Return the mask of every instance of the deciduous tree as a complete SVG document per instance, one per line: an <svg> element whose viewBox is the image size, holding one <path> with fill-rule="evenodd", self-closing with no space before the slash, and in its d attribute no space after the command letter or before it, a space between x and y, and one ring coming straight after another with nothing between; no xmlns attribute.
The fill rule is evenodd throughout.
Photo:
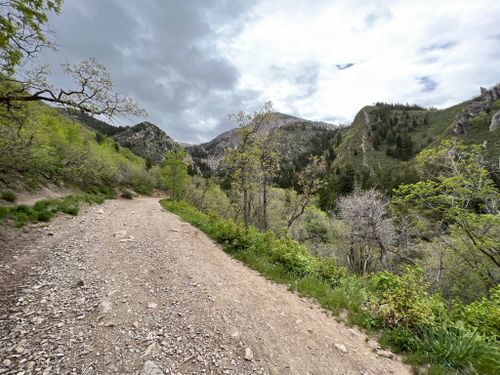
<svg viewBox="0 0 500 375"><path fill-rule="evenodd" d="M186 155L186 151L180 147L178 150L167 152L163 168L162 166L161 172L166 188L171 194L171 198L177 201L183 199L189 182L188 167L185 161Z"/></svg>

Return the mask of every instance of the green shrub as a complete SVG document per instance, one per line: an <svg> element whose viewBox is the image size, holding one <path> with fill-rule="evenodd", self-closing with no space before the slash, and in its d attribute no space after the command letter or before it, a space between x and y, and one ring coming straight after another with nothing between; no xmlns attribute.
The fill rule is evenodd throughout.
<svg viewBox="0 0 500 375"><path fill-rule="evenodd" d="M24 205L20 205L11 208L7 207L0 207L0 220L9 218L13 219L16 227L21 227L25 225L29 222L35 222L39 221L43 222L47 222L59 212L62 212L70 215L75 216L79 213L79 205L83 203L102 203L105 199L105 195L94 193L80 193L70 195L62 199L46 199L38 201L31 207Z"/></svg>
<svg viewBox="0 0 500 375"><path fill-rule="evenodd" d="M11 209L8 207L1 207L0 205L0 220L1 220L6 217L11 213Z"/></svg>
<svg viewBox="0 0 500 375"><path fill-rule="evenodd" d="M406 269L403 275L399 276L386 271L381 272L374 275L370 278L369 286L370 294L370 307L373 315L381 320L382 324L388 327L394 327L398 325L409 327L417 327L427 325L433 325L446 317L446 311L443 299L437 294L429 295L428 291L429 287L428 283L425 279L423 269L416 267Z"/></svg>
<svg viewBox="0 0 500 375"><path fill-rule="evenodd" d="M33 209L36 211L45 211L50 209L52 205L54 209L55 207L57 211L57 209L58 201L54 199L45 199L43 200L38 201L34 204Z"/></svg>
<svg viewBox="0 0 500 375"><path fill-rule="evenodd" d="M390 347L393 351L398 352L410 352L416 350L418 347L418 338L413 331L405 327L393 327L395 328L384 330L382 333L380 340L381 345Z"/></svg>
<svg viewBox="0 0 500 375"><path fill-rule="evenodd" d="M133 186L134 190L136 193L148 196L152 194L153 193L153 189L152 187L142 183L135 183Z"/></svg>
<svg viewBox="0 0 500 375"><path fill-rule="evenodd" d="M484 297L480 300L464 306L459 304L456 308L458 311L458 317L463 320L466 325L472 329L476 329L481 333L493 336L498 340L500 340L500 285L495 286L497 287L491 289L489 298Z"/></svg>
<svg viewBox="0 0 500 375"><path fill-rule="evenodd" d="M317 258L311 255L308 249L291 239L287 238L282 238L275 241L274 245L270 250L272 259L283 266L287 271L295 273L300 277L314 272L318 267L318 262Z"/></svg>
<svg viewBox="0 0 500 375"><path fill-rule="evenodd" d="M69 215L73 216L77 216L79 212L79 207L74 206L70 206L68 207L64 207L61 211Z"/></svg>
<svg viewBox="0 0 500 375"><path fill-rule="evenodd" d="M30 219L30 218L26 212L22 211L17 211L16 213L15 211L14 218L15 226L19 228L24 226Z"/></svg>
<svg viewBox="0 0 500 375"><path fill-rule="evenodd" d="M17 200L17 196L13 191L7 190L1 190L0 193L0 199L2 199L9 202L14 202Z"/></svg>
<svg viewBox="0 0 500 375"><path fill-rule="evenodd" d="M37 221L44 222L48 222L54 215L55 214L50 211L46 210L37 210L33 215L33 219Z"/></svg>
<svg viewBox="0 0 500 375"><path fill-rule="evenodd" d="M336 260L333 258L329 258L327 259L321 259L317 262L317 266L315 270L315 274L322 280L332 287L338 287L342 279L348 275L347 268L338 266Z"/></svg>

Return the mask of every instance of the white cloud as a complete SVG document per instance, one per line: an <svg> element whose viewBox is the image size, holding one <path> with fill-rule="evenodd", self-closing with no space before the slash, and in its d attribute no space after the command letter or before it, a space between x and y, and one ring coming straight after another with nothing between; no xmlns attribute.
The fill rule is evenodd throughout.
<svg viewBox="0 0 500 375"><path fill-rule="evenodd" d="M347 123L362 106L378 101L412 102L440 107L449 106L477 94L479 85L491 85L500 80L500 44L497 35L500 12L500 1L422 1L379 1L375 7L373 1L313 2L311 6L301 1L271 2L263 1L254 9L255 15L239 35L219 40L219 48L240 70L240 88L260 91L263 98L272 100L278 110L313 119L337 119ZM304 87L295 83L295 77L312 64L318 69L315 91L305 98L299 94ZM336 65L355 63L350 69L339 70ZM423 76L427 86L422 85Z"/></svg>
<svg viewBox="0 0 500 375"><path fill-rule="evenodd" d="M109 69L117 89L138 101L150 114L149 121L155 123L176 139L194 142L206 141L233 126L227 119L227 112L255 110L268 100L273 100L276 110L310 119L349 123L359 109L376 101L410 102L439 107L449 106L478 94L478 86L488 86L500 81L500 0L282 0L278 1L214 0L173 1L155 0L140 2L129 0L66 0L62 14L51 19L59 52L47 56L49 63L74 62L88 56L94 56ZM64 86L65 80L56 74L55 83Z"/></svg>

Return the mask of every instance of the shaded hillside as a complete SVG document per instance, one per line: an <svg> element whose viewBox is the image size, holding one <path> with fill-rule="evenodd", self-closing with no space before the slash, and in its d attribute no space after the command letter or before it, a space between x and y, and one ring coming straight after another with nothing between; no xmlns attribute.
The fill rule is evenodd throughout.
<svg viewBox="0 0 500 375"><path fill-rule="evenodd" d="M128 129L128 127L118 126L114 126L109 124L104 121L98 119L87 114L83 112L69 109L61 110L62 113L86 127L99 133L106 136L112 136L120 132L122 132Z"/></svg>
<svg viewBox="0 0 500 375"><path fill-rule="evenodd" d="M275 120L265 126L262 132L265 135L271 132L274 134L278 150L281 157L282 174L291 175L296 169L295 165L304 164L303 160L309 155L315 154L320 154L329 147L329 142L335 135L338 131L338 127L334 125L323 122L316 122L303 119L281 113L275 113ZM209 142L203 144L188 146L186 149L191 156L198 167L205 175L209 175L218 169L220 162L224 159L226 148L234 148L238 146L240 140L237 131L237 127L221 134Z"/></svg>
<svg viewBox="0 0 500 375"><path fill-rule="evenodd" d="M177 149L180 146L162 130L155 125L149 122L142 122L114 135L114 138L120 146L129 148L131 151L147 160L152 164L160 164L165 158L166 152Z"/></svg>

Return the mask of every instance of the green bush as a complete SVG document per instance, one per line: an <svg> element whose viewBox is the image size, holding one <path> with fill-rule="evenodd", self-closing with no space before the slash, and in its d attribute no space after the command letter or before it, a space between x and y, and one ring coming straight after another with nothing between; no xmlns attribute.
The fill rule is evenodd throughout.
<svg viewBox="0 0 500 375"><path fill-rule="evenodd" d="M446 309L443 300L439 294L429 295L428 291L429 286L424 277L424 273L421 268L415 267L406 269L403 275L399 276L386 271L380 272L372 276L369 281L370 301L370 307L373 315L379 319L385 327L403 326L408 327L431 326L439 322L446 317Z"/></svg>
<svg viewBox="0 0 500 375"><path fill-rule="evenodd" d="M1 207L0 205L0 220L1 220L6 217L11 213L11 209L8 207Z"/></svg>
<svg viewBox="0 0 500 375"><path fill-rule="evenodd" d="M31 214L32 211L30 207L26 205L18 205L17 207L16 205L15 211L19 213Z"/></svg>
<svg viewBox="0 0 500 375"><path fill-rule="evenodd" d="M22 227L27 224L27 223L30 219L30 218L26 212L20 211L18 211L14 214L14 218L15 226L19 228Z"/></svg>
<svg viewBox="0 0 500 375"><path fill-rule="evenodd" d="M35 212L32 218L35 221L46 222L50 221L50 219L55 215L50 211L44 210L40 210Z"/></svg>
<svg viewBox="0 0 500 375"><path fill-rule="evenodd" d="M92 193L78 193L67 196L63 199L46 199L38 201L31 207L24 205L20 205L13 207L0 207L0 220L12 218L16 227L21 227L25 225L29 222L38 222L36 221L47 222L51 220L57 213L62 212L75 217L79 212L79 206L83 203L102 203L109 194L105 195Z"/></svg>
<svg viewBox="0 0 500 375"><path fill-rule="evenodd" d="M291 239L287 238L281 238L276 241L270 251L271 258L276 262L283 266L287 271L295 273L300 277L314 272L318 267L318 262L317 258L311 255L308 249Z"/></svg>
<svg viewBox="0 0 500 375"><path fill-rule="evenodd" d="M490 335L500 341L500 285L495 286L497 287L491 289L489 298L484 297L480 300L464 306L460 305L456 307L458 317L463 320L466 325L472 329L477 329L481 334Z"/></svg>
<svg viewBox="0 0 500 375"><path fill-rule="evenodd" d="M0 193L0 199L2 199L9 202L14 202L17 200L17 196L13 191L7 190L1 190Z"/></svg>
<svg viewBox="0 0 500 375"><path fill-rule="evenodd" d="M381 345L390 347L393 351L398 352L410 352L416 350L418 347L418 338L413 331L405 327L393 327L395 328L384 330L382 333L380 340Z"/></svg>
<svg viewBox="0 0 500 375"><path fill-rule="evenodd" d="M322 259L318 261L317 266L315 270L316 275L322 280L332 287L338 287L342 279L348 275L348 270L344 267L339 267L335 259L333 258L326 259Z"/></svg>
<svg viewBox="0 0 500 375"><path fill-rule="evenodd" d="M68 206L70 207L65 207L61 210L62 212L72 216L77 216L79 212L79 207L73 206Z"/></svg>

